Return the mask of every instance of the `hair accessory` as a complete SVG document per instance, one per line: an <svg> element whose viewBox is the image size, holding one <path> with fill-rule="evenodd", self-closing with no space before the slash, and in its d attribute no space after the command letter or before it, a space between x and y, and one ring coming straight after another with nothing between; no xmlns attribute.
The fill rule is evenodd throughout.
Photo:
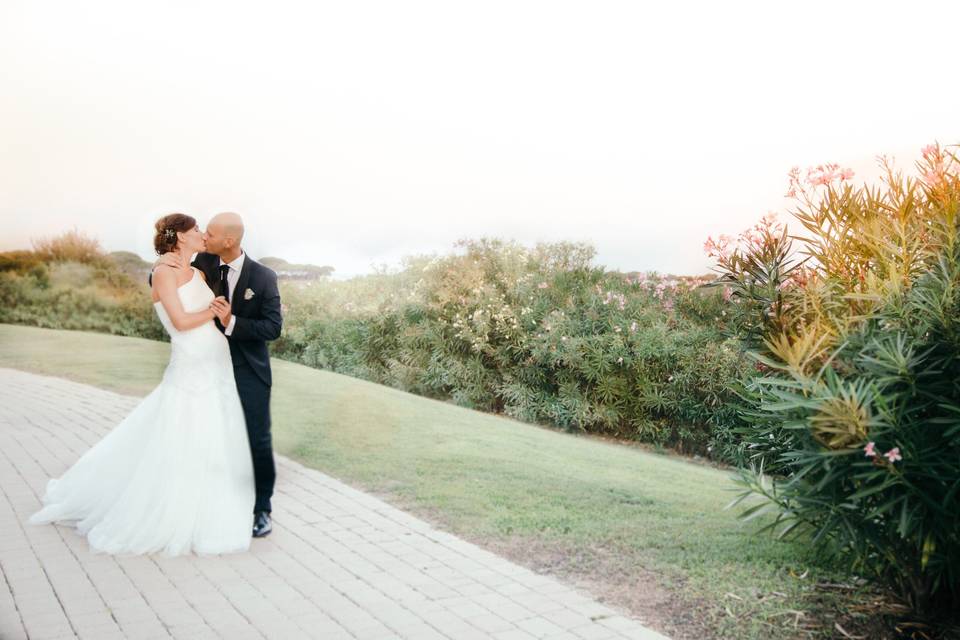
<svg viewBox="0 0 960 640"><path fill-rule="evenodd" d="M171 239L175 237L176 233L176 231L175 230L171 228L167 228L164 232L164 234L167 239Z"/></svg>

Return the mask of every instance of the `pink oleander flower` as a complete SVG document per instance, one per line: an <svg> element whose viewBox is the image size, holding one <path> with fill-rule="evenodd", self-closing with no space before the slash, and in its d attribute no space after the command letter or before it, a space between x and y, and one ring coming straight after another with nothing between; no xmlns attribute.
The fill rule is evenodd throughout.
<svg viewBox="0 0 960 640"><path fill-rule="evenodd" d="M854 175L854 171L850 168L841 168L839 164L835 163L828 163L807 168L804 181L811 186L828 185L837 180L841 181L851 179ZM795 167L788 173L789 179L789 189L785 197L796 197L798 187L802 189L799 167Z"/></svg>
<svg viewBox="0 0 960 640"><path fill-rule="evenodd" d="M867 443L867 444L864 448L866 458L867 457L876 457L877 455L875 448L875 443L871 441Z"/></svg>
<svg viewBox="0 0 960 640"><path fill-rule="evenodd" d="M704 250L708 257L720 257L725 258L729 256L731 250L730 245L733 240L729 235L721 234L716 242L712 237L708 237L703 246Z"/></svg>
<svg viewBox="0 0 960 640"><path fill-rule="evenodd" d="M892 463L894 463L903 459L900 453L899 447L895 447L883 455Z"/></svg>
<svg viewBox="0 0 960 640"><path fill-rule="evenodd" d="M739 237L740 242L745 246L749 248L760 249L763 245L764 238L759 223L758 225L743 232Z"/></svg>

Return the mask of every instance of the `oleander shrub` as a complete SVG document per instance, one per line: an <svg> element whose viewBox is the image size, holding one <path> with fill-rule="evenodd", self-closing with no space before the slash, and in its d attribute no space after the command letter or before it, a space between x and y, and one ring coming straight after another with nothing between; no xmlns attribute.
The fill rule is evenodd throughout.
<svg viewBox="0 0 960 640"><path fill-rule="evenodd" d="M722 335L729 303L721 292L699 289L710 277L667 278L654 274L609 272L592 264L594 248L582 243L545 243L529 248L505 240L486 239L458 241L462 254L408 257L399 273L383 273L346 282L286 283L285 333L273 348L277 355L469 407L570 430L607 434L714 456L723 456L729 428L737 418L727 380L741 376L745 361L738 341Z"/></svg>
<svg viewBox="0 0 960 640"><path fill-rule="evenodd" d="M936 144L924 148L918 177L904 176L883 157L884 177L880 186L852 186L852 172L831 164L808 170L805 181L795 167L788 194L798 203L793 215L803 231L794 236L770 217L735 242L728 238L707 242L722 274L716 283L730 288L739 331L758 370L738 387L744 426L739 433L752 466L743 470L741 500L757 501L741 513L746 519L771 511L776 514L768 527L784 536L810 535L813 542L849 561L851 569L892 587L920 613L946 613L960 609L960 235L957 230L960 183L956 154Z"/></svg>

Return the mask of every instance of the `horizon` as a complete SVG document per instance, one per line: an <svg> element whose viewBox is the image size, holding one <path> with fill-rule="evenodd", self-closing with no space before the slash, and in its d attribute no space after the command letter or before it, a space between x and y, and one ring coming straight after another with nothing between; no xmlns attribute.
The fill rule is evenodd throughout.
<svg viewBox="0 0 960 640"><path fill-rule="evenodd" d="M35 239L36 241L49 240L70 232L77 232L89 239L96 239L102 251L108 256L115 254L131 254L144 261L145 265L151 264L158 257L154 254L147 256L132 250L123 248L111 249L106 248L94 237L80 229L72 228L57 234ZM615 272L627 274L634 273L655 274L659 276L684 277L702 277L708 273L673 273L639 269L613 269L599 263L595 256L592 262L596 266L603 266L609 272ZM257 255L247 254L257 261L274 260L281 260L286 264L293 266L327 267L333 265L328 265L317 263L293 261L278 255ZM332 280L344 280L377 274L373 271L350 274L342 274L334 270L332 274L324 276ZM462 255L462 252L455 251L456 247L451 247L451 251L444 253L416 255L411 254L403 258L423 257L428 258L438 256ZM383 264L376 266L386 269L385 273L392 274L402 270L402 264L392 265ZM10 249L0 249L0 254L21 250L34 251L32 243L30 247L21 247ZM523 245L528 249L532 249L534 245Z"/></svg>

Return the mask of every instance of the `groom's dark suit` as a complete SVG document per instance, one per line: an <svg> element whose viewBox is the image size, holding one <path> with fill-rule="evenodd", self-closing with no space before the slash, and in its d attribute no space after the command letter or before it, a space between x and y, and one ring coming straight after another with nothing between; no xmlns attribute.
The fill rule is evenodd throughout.
<svg viewBox="0 0 960 640"><path fill-rule="evenodd" d="M230 301L231 311L235 319L234 328L228 338L236 384L245 417L255 476L256 492L255 512L271 510L271 501L276 475L272 449L270 409L270 398L272 378L267 342L279 338L282 326L281 305L276 273L246 255ZM199 253L191 264L204 273L206 281L217 296L227 296L219 271L220 258L215 254ZM214 323L222 333L226 329L216 318Z"/></svg>
<svg viewBox="0 0 960 640"><path fill-rule="evenodd" d="M246 255L230 301L231 310L235 319L234 328L228 338L237 388L245 416L255 475L256 487L255 511L271 511L271 500L276 476L271 437L270 400L272 377L267 342L279 338L282 326L281 305L276 273ZM192 264L203 272L215 295L227 295L222 289L219 267L221 259L215 254L199 253ZM219 329L224 332L223 324L214 320Z"/></svg>

